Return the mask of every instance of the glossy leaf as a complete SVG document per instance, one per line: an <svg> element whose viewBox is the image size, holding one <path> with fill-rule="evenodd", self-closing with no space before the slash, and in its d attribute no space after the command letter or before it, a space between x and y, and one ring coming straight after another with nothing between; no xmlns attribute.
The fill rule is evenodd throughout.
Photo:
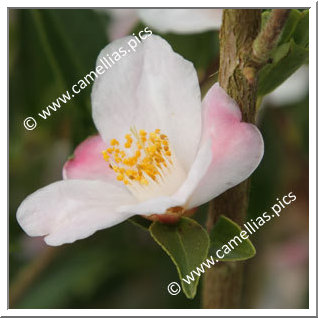
<svg viewBox="0 0 318 318"><path fill-rule="evenodd" d="M180 279L182 288L187 298L194 298L197 288L199 277L196 277L192 284L186 284L182 279L199 265L206 259L209 247L209 238L208 234L202 226L192 219L186 218L181 218L180 222L174 225L169 225L158 222L154 222L149 229L151 234L154 239L170 257L176 266Z"/></svg>
<svg viewBox="0 0 318 318"><path fill-rule="evenodd" d="M241 238L240 234L242 230L235 222L226 217L222 215L220 217L210 233L211 244L209 253L215 260L226 261L239 261L248 259L253 257L257 253L252 243L248 238L246 239L243 238L248 236L248 232L244 230L247 234ZM224 255L224 258L219 258L216 254L218 250L222 250L221 256ZM225 252L229 250L232 250L227 254Z"/></svg>

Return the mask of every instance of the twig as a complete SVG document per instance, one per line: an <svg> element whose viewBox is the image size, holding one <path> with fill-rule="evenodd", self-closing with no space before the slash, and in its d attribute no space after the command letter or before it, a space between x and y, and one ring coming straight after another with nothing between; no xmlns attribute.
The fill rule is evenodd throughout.
<svg viewBox="0 0 318 318"><path fill-rule="evenodd" d="M271 52L276 46L290 11L289 9L273 9L270 16L268 21L263 29L259 34L255 40L253 44L252 60L258 68L263 66L268 60Z"/></svg>

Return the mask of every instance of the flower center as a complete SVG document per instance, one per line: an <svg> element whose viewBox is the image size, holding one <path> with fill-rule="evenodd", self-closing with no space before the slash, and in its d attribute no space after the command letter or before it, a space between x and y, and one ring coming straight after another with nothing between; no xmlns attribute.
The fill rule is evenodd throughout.
<svg viewBox="0 0 318 318"><path fill-rule="evenodd" d="M167 136L158 129L152 132L148 133L144 130L137 131L136 128L130 128L131 133L125 135L125 142L122 147L119 141L115 139L110 140L110 147L103 151L103 156L105 160L117 175L117 180L123 182L129 189L139 200L143 200L162 195L169 195L175 192L182 183L186 176L184 171L178 162Z"/></svg>

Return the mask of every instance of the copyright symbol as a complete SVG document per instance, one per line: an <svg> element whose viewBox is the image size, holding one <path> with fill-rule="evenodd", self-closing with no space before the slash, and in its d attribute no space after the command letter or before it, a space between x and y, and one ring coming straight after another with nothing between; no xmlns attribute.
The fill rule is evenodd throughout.
<svg viewBox="0 0 318 318"><path fill-rule="evenodd" d="M25 128L28 130L32 130L36 128L37 124L36 120L32 117L27 117L24 121L23 123Z"/></svg>
<svg viewBox="0 0 318 318"><path fill-rule="evenodd" d="M181 289L180 285L176 282L171 282L167 287L168 292L172 295L176 295L180 293Z"/></svg>

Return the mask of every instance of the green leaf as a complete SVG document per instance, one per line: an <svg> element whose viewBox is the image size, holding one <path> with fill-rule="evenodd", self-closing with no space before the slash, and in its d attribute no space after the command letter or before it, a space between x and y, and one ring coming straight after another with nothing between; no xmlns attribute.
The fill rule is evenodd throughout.
<svg viewBox="0 0 318 318"><path fill-rule="evenodd" d="M211 244L209 254L213 256L215 260L226 261L239 261L248 259L253 257L257 253L252 243L249 239L245 239L240 236L242 230L239 225L234 222L225 216L221 215L211 232L210 235ZM221 249L224 256L222 259L217 257L216 252ZM244 231L247 233L244 237L248 236L248 232ZM230 249L231 251L226 254Z"/></svg>
<svg viewBox="0 0 318 318"><path fill-rule="evenodd" d="M304 47L308 47L309 41L309 10L306 10L302 12L301 18L294 33L294 37L295 43Z"/></svg>
<svg viewBox="0 0 318 318"><path fill-rule="evenodd" d="M170 257L174 263L177 269L183 291L187 298L193 299L196 293L199 277L196 277L192 284L186 284L182 279L206 259L209 247L209 238L208 233L204 230L202 226L192 219L186 218L181 218L178 224L172 225L163 224L159 222L154 222L149 229L151 234L154 239Z"/></svg>
<svg viewBox="0 0 318 318"><path fill-rule="evenodd" d="M271 92L280 85L290 76L302 65L308 62L308 49L296 44L293 40L291 40L289 48L286 54L286 43L278 47L273 54L274 59L272 64L268 64L264 67L263 67L259 73L258 96L264 96Z"/></svg>
<svg viewBox="0 0 318 318"><path fill-rule="evenodd" d="M279 62L279 61L285 57L286 57L290 50L291 43L287 42L289 43L285 43L276 48L272 54L271 53L272 59L272 63L274 64Z"/></svg>
<svg viewBox="0 0 318 318"><path fill-rule="evenodd" d="M299 10L295 9L291 9L287 20L285 24L284 28L280 37L278 45L280 45L284 43L289 42L295 30L297 25L299 22L301 18L302 14Z"/></svg>

